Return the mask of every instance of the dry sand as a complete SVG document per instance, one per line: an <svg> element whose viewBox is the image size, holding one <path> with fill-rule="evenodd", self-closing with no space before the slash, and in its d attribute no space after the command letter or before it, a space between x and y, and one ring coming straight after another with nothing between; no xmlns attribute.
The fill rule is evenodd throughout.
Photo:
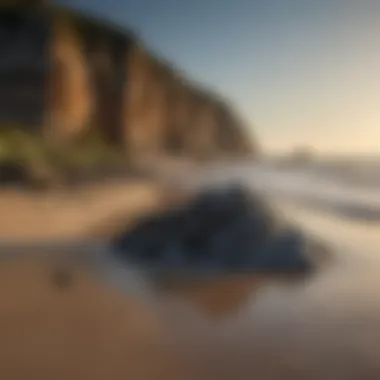
<svg viewBox="0 0 380 380"><path fill-rule="evenodd" d="M21 191L0 191L0 239L10 241L23 240L27 241L66 240L82 239L88 235L105 237L109 233L115 229L120 228L120 223L129 223L137 217L147 213L152 212L173 202L176 194L163 185L150 180L132 181L114 181L103 184L84 186L73 191L56 191L45 193L28 193Z"/></svg>

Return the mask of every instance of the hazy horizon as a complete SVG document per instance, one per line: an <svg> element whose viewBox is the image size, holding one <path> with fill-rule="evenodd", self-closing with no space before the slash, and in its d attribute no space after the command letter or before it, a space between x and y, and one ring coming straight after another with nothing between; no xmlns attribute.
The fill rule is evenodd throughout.
<svg viewBox="0 0 380 380"><path fill-rule="evenodd" d="M159 3L152 0L109 0L105 3L98 0L60 0L59 2L100 14L122 25L130 26L137 31L152 49L157 51L186 72L193 78L220 91L234 102L250 125L250 129L258 138L264 149L272 153L289 151L296 146L312 146L321 154L337 155L341 154L380 155L380 76L378 72L380 65L380 2L367 0L361 2L348 0L295 0L279 1L237 0L181 1L163 0Z"/></svg>

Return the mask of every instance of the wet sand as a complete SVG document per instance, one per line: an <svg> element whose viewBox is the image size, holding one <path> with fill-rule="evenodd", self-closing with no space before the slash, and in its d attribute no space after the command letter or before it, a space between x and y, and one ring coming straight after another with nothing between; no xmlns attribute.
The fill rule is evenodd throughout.
<svg viewBox="0 0 380 380"><path fill-rule="evenodd" d="M378 302L379 270L372 265L368 267L334 269L305 281L278 282L278 277L268 278L249 275L226 277L195 285L182 285L169 292L158 292L150 298L137 293L123 294L99 282L100 277L73 267L73 276L68 286L57 286L52 277L56 262L23 260L19 262L3 262L0 268L0 378L5 379L82 379L180 379L217 380L237 378L244 380L255 378L273 380L378 379L380 374L380 307Z"/></svg>
<svg viewBox="0 0 380 380"><path fill-rule="evenodd" d="M224 279L196 286L178 287L172 292L161 293L154 302L134 294L126 295L118 294L115 290L100 283L95 275L72 267L73 276L69 285L58 287L53 281L52 276L56 262L24 260L4 263L0 267L0 379L69 379L73 380L100 379L191 379L198 362L187 354L188 344L183 345L177 339L201 321L212 323L233 318L241 308L246 307L248 299L257 292L264 280L249 276Z"/></svg>
<svg viewBox="0 0 380 380"><path fill-rule="evenodd" d="M168 346L163 350L158 349L164 342L164 332L155 315L151 313L149 307L137 299L123 297L103 287L84 273L78 272L74 278L72 286L67 289L54 286L51 280L52 267L47 263L25 262L2 264L0 268L0 379L34 379L38 380L65 379L77 380L96 379L170 379L175 355Z"/></svg>

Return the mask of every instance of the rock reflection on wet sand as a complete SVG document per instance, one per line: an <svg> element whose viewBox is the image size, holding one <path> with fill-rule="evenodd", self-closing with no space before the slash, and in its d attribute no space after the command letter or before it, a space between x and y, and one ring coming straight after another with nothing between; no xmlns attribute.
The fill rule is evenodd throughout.
<svg viewBox="0 0 380 380"><path fill-rule="evenodd" d="M211 379L248 378L273 379L380 379L380 333L379 268L364 265L359 269L337 267L330 270L316 278L299 286L272 285L253 295L246 307L241 309L235 316L217 323L193 323L191 330L182 329L176 336L182 335L186 356L198 364L191 367L200 371L195 375L199 378L206 373Z"/></svg>

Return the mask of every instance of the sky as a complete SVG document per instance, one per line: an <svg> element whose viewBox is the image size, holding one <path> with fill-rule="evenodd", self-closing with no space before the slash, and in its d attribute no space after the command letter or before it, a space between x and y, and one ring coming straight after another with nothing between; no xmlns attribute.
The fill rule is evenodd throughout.
<svg viewBox="0 0 380 380"><path fill-rule="evenodd" d="M285 152L299 146L312 146L322 154L380 154L380 1L376 0L106 0L59 0L58 2L99 14L122 25L126 25L137 31L150 48L156 51L182 69L192 78L219 91L231 99L248 123L248 127L268 152Z"/></svg>

